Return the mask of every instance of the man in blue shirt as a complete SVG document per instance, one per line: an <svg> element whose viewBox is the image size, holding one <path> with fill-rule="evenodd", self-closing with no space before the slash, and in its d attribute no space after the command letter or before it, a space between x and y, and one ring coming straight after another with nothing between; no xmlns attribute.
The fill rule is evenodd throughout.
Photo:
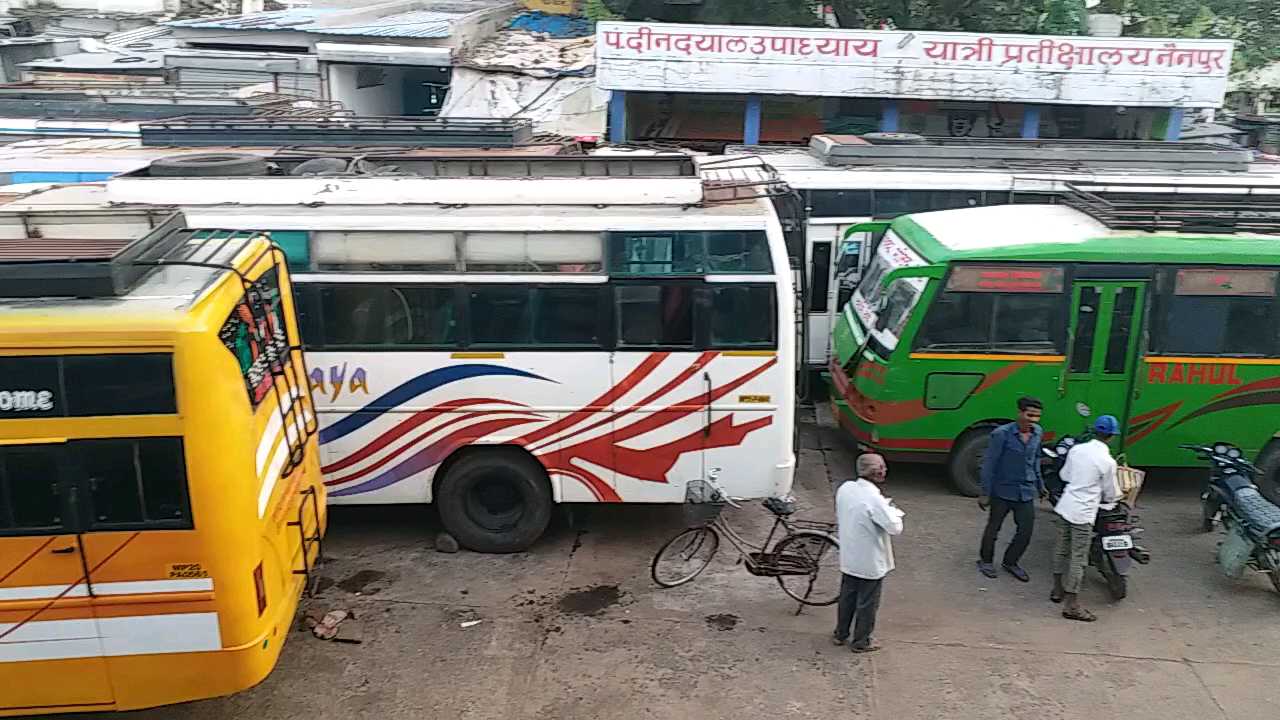
<svg viewBox="0 0 1280 720"><path fill-rule="evenodd" d="M1021 582L1029 582L1029 576L1018 564L1030 542L1035 518L1035 500L1046 495L1040 464L1041 444L1043 432L1038 423L1042 415L1042 404L1037 398L1023 397L1018 400L1018 415L1016 421L999 427L992 431L981 469L982 495L978 500L979 508L990 511L981 542L978 569L987 578L998 577L993 565L994 543L1006 517L1012 511L1016 524L1016 531L1003 556L1002 567Z"/></svg>

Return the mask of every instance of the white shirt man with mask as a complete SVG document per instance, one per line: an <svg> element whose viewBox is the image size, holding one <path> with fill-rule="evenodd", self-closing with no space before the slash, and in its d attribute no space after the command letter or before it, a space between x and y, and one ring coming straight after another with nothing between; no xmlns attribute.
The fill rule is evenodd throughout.
<svg viewBox="0 0 1280 720"><path fill-rule="evenodd" d="M884 577L895 567L890 537L902 533L904 513L882 494L880 488L887 478L887 467L883 457L869 453L860 456L857 461L858 479L843 482L836 494L836 507L842 577L838 606L837 625L832 637L834 645L843 645L847 642L854 653L864 653L880 649L872 641Z"/></svg>
<svg viewBox="0 0 1280 720"><path fill-rule="evenodd" d="M1100 507L1113 507L1120 497L1116 476L1117 465L1107 443L1120 432L1118 421L1112 415L1102 415L1094 424L1094 438L1071 448L1060 474L1066 486L1055 507L1059 532L1054 561L1054 586L1049 598L1054 602L1064 602L1063 618L1091 623L1097 618L1091 612L1079 606L1078 591L1088 559L1094 524Z"/></svg>

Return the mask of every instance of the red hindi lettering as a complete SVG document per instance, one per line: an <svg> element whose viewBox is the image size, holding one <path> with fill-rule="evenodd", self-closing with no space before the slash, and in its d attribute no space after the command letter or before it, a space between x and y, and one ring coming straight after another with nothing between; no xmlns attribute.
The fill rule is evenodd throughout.
<svg viewBox="0 0 1280 720"><path fill-rule="evenodd" d="M1046 38L1040 41L1027 55L1027 61L1036 64L1050 64L1055 61L1054 52L1056 45L1055 41Z"/></svg>
<svg viewBox="0 0 1280 720"><path fill-rule="evenodd" d="M1202 49L1196 51L1196 55L1195 62L1206 72L1210 72L1224 69L1222 62L1225 56L1225 51L1220 49Z"/></svg>
<svg viewBox="0 0 1280 720"><path fill-rule="evenodd" d="M753 54L762 55L766 53L768 49L768 44L769 38L762 36L755 36L751 45L750 50Z"/></svg>
<svg viewBox="0 0 1280 720"><path fill-rule="evenodd" d="M987 62L991 62L994 42L990 37L982 37L972 43L966 43L961 46L961 54L959 59L966 61Z"/></svg>
<svg viewBox="0 0 1280 720"><path fill-rule="evenodd" d="M928 57L937 60L955 60L957 56L957 50L960 43L948 41L929 41L924 43L924 54Z"/></svg>
<svg viewBox="0 0 1280 720"><path fill-rule="evenodd" d="M619 31L604 31L604 36L605 44L610 47L617 49L622 48L622 33Z"/></svg>
<svg viewBox="0 0 1280 720"><path fill-rule="evenodd" d="M853 41L847 38L827 38L815 41L815 50L818 54L836 56L847 56L849 53L850 45Z"/></svg>
<svg viewBox="0 0 1280 720"><path fill-rule="evenodd" d="M740 53L746 52L748 48L747 38L740 36L725 36L724 48L725 52Z"/></svg>
<svg viewBox="0 0 1280 720"><path fill-rule="evenodd" d="M695 48L700 52L709 53L719 53L724 51L724 46L726 37L721 35L697 35L696 38Z"/></svg>
<svg viewBox="0 0 1280 720"><path fill-rule="evenodd" d="M1022 63L1026 58L1026 50L1034 46L1013 43L1003 45L1004 53L1004 59L1000 64L1006 64L1011 62L1018 63Z"/></svg>
<svg viewBox="0 0 1280 720"><path fill-rule="evenodd" d="M1122 49L1112 48L1099 50L1097 57L1097 63L1104 65L1121 65L1124 61L1124 54Z"/></svg>
<svg viewBox="0 0 1280 720"><path fill-rule="evenodd" d="M629 35L626 39L626 45L628 49L638 52L644 52L650 49L651 43L652 30L647 27L642 27Z"/></svg>
<svg viewBox="0 0 1280 720"><path fill-rule="evenodd" d="M878 39L862 39L857 42L857 47L853 49L857 55L865 57L878 57L879 45L881 41Z"/></svg>
<svg viewBox="0 0 1280 720"><path fill-rule="evenodd" d="M687 55L690 54L694 36L686 33L672 35L673 40L672 45L674 49Z"/></svg>
<svg viewBox="0 0 1280 720"><path fill-rule="evenodd" d="M1152 48L1128 48L1127 58L1128 64L1143 66L1149 65L1152 52Z"/></svg>

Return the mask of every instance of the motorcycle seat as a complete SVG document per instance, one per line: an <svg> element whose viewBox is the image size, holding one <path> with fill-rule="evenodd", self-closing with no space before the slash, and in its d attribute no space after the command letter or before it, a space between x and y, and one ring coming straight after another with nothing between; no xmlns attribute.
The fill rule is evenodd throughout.
<svg viewBox="0 0 1280 720"><path fill-rule="evenodd" d="M1256 491L1256 487L1251 480L1243 475L1234 473L1226 476L1221 481L1229 490L1233 494L1247 488L1254 488Z"/></svg>
<svg viewBox="0 0 1280 720"><path fill-rule="evenodd" d="M1280 530L1280 508L1268 500L1255 488L1251 486L1237 491L1234 496L1234 505L1241 516L1250 526L1263 535L1267 535L1276 530Z"/></svg>

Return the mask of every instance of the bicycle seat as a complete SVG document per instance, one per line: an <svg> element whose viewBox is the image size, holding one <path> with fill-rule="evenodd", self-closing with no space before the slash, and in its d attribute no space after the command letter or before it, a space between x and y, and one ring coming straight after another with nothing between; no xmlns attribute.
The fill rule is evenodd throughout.
<svg viewBox="0 0 1280 720"><path fill-rule="evenodd" d="M777 516L788 516L792 514L796 511L794 500L772 497L763 500L764 507Z"/></svg>

